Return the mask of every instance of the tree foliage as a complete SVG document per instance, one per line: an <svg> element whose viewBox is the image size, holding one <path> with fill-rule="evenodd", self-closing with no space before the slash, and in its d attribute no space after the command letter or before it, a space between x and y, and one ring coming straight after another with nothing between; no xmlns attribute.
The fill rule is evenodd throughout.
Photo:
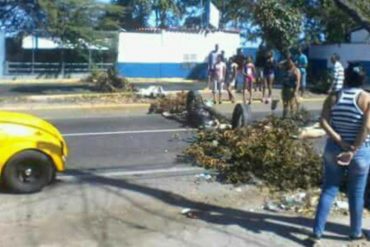
<svg viewBox="0 0 370 247"><path fill-rule="evenodd" d="M287 50L297 43L300 34L302 30L301 29L302 20L300 11L286 4L283 4L278 1L272 0L262 0L256 4L254 12L254 20L255 24L259 26L261 31L261 35L268 45L272 46L283 52Z"/></svg>
<svg viewBox="0 0 370 247"><path fill-rule="evenodd" d="M118 28L118 22L108 16L102 24L100 17L107 13L117 13L121 11L120 7L110 5L100 4L93 0L22 0L18 1L2 1L0 4L0 26L4 28L7 32L14 32L27 34L37 32L52 37L57 38L56 40L69 44L73 44L78 47L86 47L88 43L95 43L98 34L96 31L99 27L103 28L108 25L112 28Z"/></svg>
<svg viewBox="0 0 370 247"><path fill-rule="evenodd" d="M41 7L37 1L27 0L21 0L17 1L11 0L4 0L0 2L0 26L8 32L10 33L19 32L24 32L28 33L37 28L43 25L45 21L45 16L43 11Z"/></svg>

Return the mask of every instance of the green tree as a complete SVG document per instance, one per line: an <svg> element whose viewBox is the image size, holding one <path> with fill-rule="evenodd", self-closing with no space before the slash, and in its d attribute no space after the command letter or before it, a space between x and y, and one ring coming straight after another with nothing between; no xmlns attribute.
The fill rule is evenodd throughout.
<svg viewBox="0 0 370 247"><path fill-rule="evenodd" d="M370 33L370 5L368 0L334 0L335 3L338 7L340 9L350 17L358 24L362 26L368 30Z"/></svg>
<svg viewBox="0 0 370 247"><path fill-rule="evenodd" d="M274 47L283 52L285 52L298 42L299 36L302 30L302 19L301 14L297 8L294 8L286 4L281 3L281 1L269 0L261 0L256 4L253 17L255 25L259 27L261 36L268 46Z"/></svg>
<svg viewBox="0 0 370 247"><path fill-rule="evenodd" d="M6 1L0 1L0 27L7 32L12 33L18 32L25 33L31 33L34 29L43 25L45 21L45 17L41 8L37 1L24 0L12 1Z"/></svg>
<svg viewBox="0 0 370 247"><path fill-rule="evenodd" d="M152 11L152 0L112 0L112 4L118 6L122 7L122 11L115 14L114 18L119 21L119 25L123 28L127 30L131 30L139 28L148 26L148 19Z"/></svg>

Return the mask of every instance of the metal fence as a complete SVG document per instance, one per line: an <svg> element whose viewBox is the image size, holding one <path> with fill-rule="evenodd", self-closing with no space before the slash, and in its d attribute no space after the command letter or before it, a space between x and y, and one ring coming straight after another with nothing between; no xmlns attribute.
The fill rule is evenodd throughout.
<svg viewBox="0 0 370 247"><path fill-rule="evenodd" d="M5 68L4 72L8 75L14 75L37 74L64 74L83 73L87 73L94 69L97 70L106 70L115 65L112 63L97 63L93 64L85 63L48 63L34 62L36 63L28 62L5 62Z"/></svg>

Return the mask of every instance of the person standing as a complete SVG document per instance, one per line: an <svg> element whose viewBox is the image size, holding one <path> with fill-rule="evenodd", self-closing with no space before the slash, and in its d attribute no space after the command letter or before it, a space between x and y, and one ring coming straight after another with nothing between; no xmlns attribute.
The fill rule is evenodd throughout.
<svg viewBox="0 0 370 247"><path fill-rule="evenodd" d="M237 72L237 68L238 66L235 62L235 57L230 57L228 62L227 65L226 75L225 84L225 88L228 94L229 100L233 103L235 103L235 98L231 90L235 85L236 76Z"/></svg>
<svg viewBox="0 0 370 247"><path fill-rule="evenodd" d="M214 67L215 72L214 70L215 75L213 79L212 91L213 97L213 103L216 104L216 94L218 91L218 101L220 105L222 103L221 99L222 95L222 87L226 77L226 64L222 61L222 57L223 56L219 55L217 57L216 63Z"/></svg>
<svg viewBox="0 0 370 247"><path fill-rule="evenodd" d="M365 80L365 73L359 64L350 64L345 72L345 87L341 90L336 92L332 92L326 99L323 105L320 122L322 127L326 132L328 136L323 156L324 162L323 181L321 193L316 213L313 229L313 235L309 240L316 242L320 239L324 231L328 216L332 205L344 177L346 176L347 192L349 204L350 220L350 230L349 235L350 239L360 239L364 236L362 230L362 217L364 205L364 196L370 163L370 138L369 134L370 126L370 94L364 91L361 87Z"/></svg>
<svg viewBox="0 0 370 247"><path fill-rule="evenodd" d="M209 56L208 57L208 83L209 87L212 87L212 83L214 79L215 75L215 65L217 61L217 57L220 53L219 52L219 46L220 45L216 44L214 50L210 52Z"/></svg>
<svg viewBox="0 0 370 247"><path fill-rule="evenodd" d="M235 82L235 87L237 91L241 91L244 86L245 79L244 76L243 71L245 60L245 58L243 54L241 48L237 49L237 53L235 57L234 61L237 65L237 70Z"/></svg>
<svg viewBox="0 0 370 247"><path fill-rule="evenodd" d="M245 83L244 82L243 93L243 103L246 104L245 88L246 89L248 90L249 96L248 104L251 104L252 102L252 97L253 91L252 91L256 76L256 71L255 66L253 63L253 58L250 56L248 56L246 62L244 69Z"/></svg>
<svg viewBox="0 0 370 247"><path fill-rule="evenodd" d="M300 89L301 96L303 96L305 92L307 84L307 71L308 61L307 57L303 52L301 48L298 49L297 65L299 69L301 74Z"/></svg>
<svg viewBox="0 0 370 247"><path fill-rule="evenodd" d="M272 51L268 51L264 62L263 72L264 78L264 82L262 94L262 102L266 103L267 105L270 101L271 102L272 93L272 89L274 81L275 75L275 64L276 66L275 60L274 60ZM265 97L266 93L265 95L266 87L268 91L268 95L267 98Z"/></svg>
<svg viewBox="0 0 370 247"><path fill-rule="evenodd" d="M341 90L343 88L344 78L344 70L343 66L340 62L340 56L336 53L332 55L330 59L333 65L332 77L332 81L333 80L330 88L328 92L329 94L333 92L337 92Z"/></svg>
<svg viewBox="0 0 370 247"><path fill-rule="evenodd" d="M291 58L289 57L285 62L284 64L285 68L285 77L283 81L282 95L283 107L283 118L287 117L288 113L291 115L297 112L298 108L298 96L300 85L301 78L300 71L296 66Z"/></svg>

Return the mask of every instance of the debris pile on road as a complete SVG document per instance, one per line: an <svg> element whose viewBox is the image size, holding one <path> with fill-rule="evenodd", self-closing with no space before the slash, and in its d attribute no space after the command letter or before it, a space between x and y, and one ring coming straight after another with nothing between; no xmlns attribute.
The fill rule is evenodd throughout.
<svg viewBox="0 0 370 247"><path fill-rule="evenodd" d="M191 91L187 93L184 92L178 93L174 96L169 95L158 99L150 105L149 113L158 113L163 115L164 117L174 119L184 124L190 125L190 126L195 128L216 129L214 128L226 129L231 127L229 120L220 114L212 108L212 103L203 101L202 97L198 92Z"/></svg>
<svg viewBox="0 0 370 247"><path fill-rule="evenodd" d="M315 188L320 184L321 170L321 159L309 142L294 138L299 135L299 129L295 121L288 119L282 119L271 116L264 120L253 123L243 128L235 129L199 131L193 144L187 148L182 158L186 160L209 169L214 169L218 171L222 180L226 182L235 183L245 183L257 179L261 181L265 186L277 191L292 191L298 189L306 189Z"/></svg>
<svg viewBox="0 0 370 247"><path fill-rule="evenodd" d="M93 70L91 73L84 81L93 83L97 91L104 92L121 92L125 91L126 92L130 92L135 91L135 89L133 85L129 83L129 81L125 78L120 77L117 75L117 71L113 68L111 68L105 71L103 71Z"/></svg>
<svg viewBox="0 0 370 247"><path fill-rule="evenodd" d="M265 202L262 208L265 210L273 212L279 212L286 211L298 213L304 215L313 215L316 210L320 195L320 189L313 189L315 190L301 191L290 193L286 193L275 196L271 199ZM349 208L348 201L344 193L339 193L333 205L332 211L337 214L349 215Z"/></svg>
<svg viewBox="0 0 370 247"><path fill-rule="evenodd" d="M165 91L162 86L150 86L147 88L143 88L138 90L138 92L136 92L136 95L140 97L151 97L149 98L165 97L169 93Z"/></svg>
<svg viewBox="0 0 370 247"><path fill-rule="evenodd" d="M187 92L180 92L175 94L177 95L168 95L165 97L163 97L156 99L156 101L151 104L149 111L149 113L153 113L166 114L169 116L175 114L182 114L186 109Z"/></svg>

